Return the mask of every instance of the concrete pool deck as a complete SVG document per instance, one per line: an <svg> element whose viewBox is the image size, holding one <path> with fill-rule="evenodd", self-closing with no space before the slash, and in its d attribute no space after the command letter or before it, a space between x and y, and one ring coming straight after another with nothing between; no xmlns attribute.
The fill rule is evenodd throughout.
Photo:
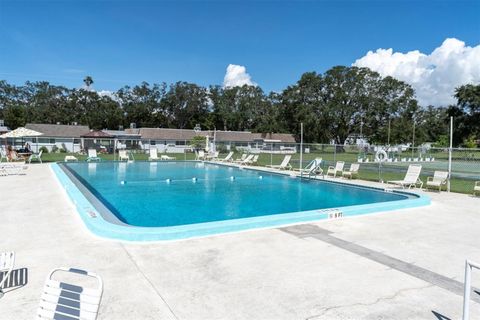
<svg viewBox="0 0 480 320"><path fill-rule="evenodd" d="M104 280L104 295L98 319L411 319L460 319L462 311L461 285L463 281L465 259L480 261L480 199L468 195L428 192L433 201L431 206L280 228L251 231L164 243L128 243L104 240L94 236L86 229L47 165L31 165L26 175L0 177L0 251L16 251L16 268L28 274L25 286L5 289L6 293L0 301L0 319L30 319L35 315L45 278L51 269L61 266L82 268L98 273ZM471 307L471 319L480 319L480 298L475 294ZM473 286L480 288L480 272L473 272ZM355 181L369 186L380 184Z"/></svg>

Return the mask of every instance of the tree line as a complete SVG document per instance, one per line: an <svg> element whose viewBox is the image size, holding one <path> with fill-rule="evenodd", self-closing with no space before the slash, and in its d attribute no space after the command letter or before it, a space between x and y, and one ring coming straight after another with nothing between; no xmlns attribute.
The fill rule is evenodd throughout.
<svg viewBox="0 0 480 320"><path fill-rule="evenodd" d="M480 134L480 85L466 85L456 89L457 104L445 107L419 106L413 88L408 84L391 77L384 77L367 68L336 66L322 74L311 72L304 73L298 81L281 92L266 93L258 86L223 87L216 85L206 87L186 82L150 84L145 81L132 87L124 86L112 94L106 95L92 90L93 79L89 76L84 79L85 86L81 88L70 88L51 84L45 81L27 82L20 86L13 85L4 80L0 80L0 116L10 128L15 128L30 123L70 124L75 122L96 129L117 129L121 126L127 127L133 122L138 127L153 127L191 129L197 124L206 129L241 131L246 130L265 133L274 132L299 134L300 122L304 123L304 138L306 142L328 143L333 141L340 144L353 137L366 137L372 144L392 144L412 142L414 134L416 145L426 141L435 142L443 146L448 140L448 120L451 115L456 118L455 145L473 145Z"/></svg>

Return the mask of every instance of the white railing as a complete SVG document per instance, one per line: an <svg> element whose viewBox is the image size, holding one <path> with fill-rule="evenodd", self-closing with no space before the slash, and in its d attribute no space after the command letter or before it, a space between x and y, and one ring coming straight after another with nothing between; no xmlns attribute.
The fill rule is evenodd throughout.
<svg viewBox="0 0 480 320"><path fill-rule="evenodd" d="M465 273L464 294L463 315L462 319L465 320L469 320L469 312L471 288L471 273L474 268L480 270L480 264L475 263L468 260L466 260L465 267Z"/></svg>

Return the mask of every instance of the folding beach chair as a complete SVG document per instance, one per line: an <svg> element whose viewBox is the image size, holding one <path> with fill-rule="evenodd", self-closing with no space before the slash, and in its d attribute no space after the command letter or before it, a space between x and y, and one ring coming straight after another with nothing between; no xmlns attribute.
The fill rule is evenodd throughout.
<svg viewBox="0 0 480 320"><path fill-rule="evenodd" d="M103 280L97 275L87 271L71 268L57 268L52 270L47 278L42 294L40 304L37 313L37 319L74 320L96 320L103 292ZM64 272L92 278L96 279L98 284L96 288L85 288L76 284L61 282L53 279L53 275L58 272Z"/></svg>
<svg viewBox="0 0 480 320"><path fill-rule="evenodd" d="M15 259L15 253L13 252L2 252L4 253L0 253L0 271L3 275L2 279L0 281L0 299L4 294L2 289L4 285L7 281L14 267Z"/></svg>

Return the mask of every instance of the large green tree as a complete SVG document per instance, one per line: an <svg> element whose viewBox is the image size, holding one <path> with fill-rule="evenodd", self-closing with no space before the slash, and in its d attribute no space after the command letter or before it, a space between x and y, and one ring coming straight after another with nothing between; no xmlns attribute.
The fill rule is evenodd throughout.
<svg viewBox="0 0 480 320"><path fill-rule="evenodd" d="M162 102L166 94L166 84L164 83L151 85L145 81L140 84L133 87L133 88L126 86L117 91L116 95L118 98L124 112L124 124L128 126L132 123L134 123L139 127L168 127L171 120L171 115L169 115L166 105Z"/></svg>
<svg viewBox="0 0 480 320"><path fill-rule="evenodd" d="M457 104L448 108L447 112L448 116L453 116L455 125L453 135L453 141L455 145L460 145L465 141L469 139L480 139L480 85L467 84L457 88L455 91L455 97L457 100Z"/></svg>
<svg viewBox="0 0 480 320"><path fill-rule="evenodd" d="M162 102L163 108L167 113L169 124L168 122L169 127L183 129L189 129L194 128L196 124L200 124L202 127L207 128L212 127L212 123L210 123L208 115L210 108L208 96L206 88L191 83L183 82L178 82L172 85L171 85Z"/></svg>

